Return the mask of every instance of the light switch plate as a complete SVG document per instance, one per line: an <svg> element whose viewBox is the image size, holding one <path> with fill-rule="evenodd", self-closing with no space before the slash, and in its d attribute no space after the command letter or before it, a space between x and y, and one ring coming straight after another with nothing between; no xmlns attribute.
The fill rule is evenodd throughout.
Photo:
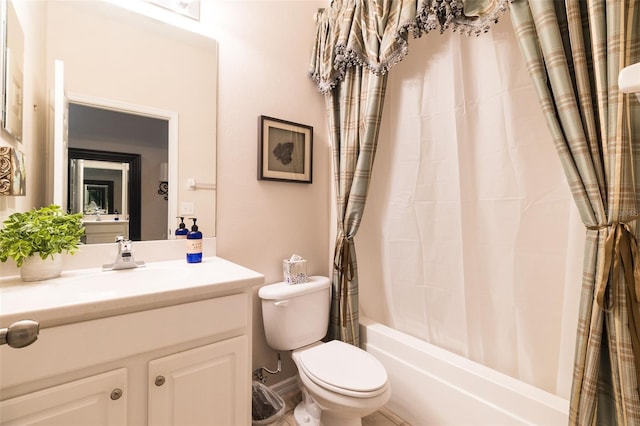
<svg viewBox="0 0 640 426"><path fill-rule="evenodd" d="M180 205L180 214L185 215L193 215L194 213L194 206L193 202L181 202Z"/></svg>

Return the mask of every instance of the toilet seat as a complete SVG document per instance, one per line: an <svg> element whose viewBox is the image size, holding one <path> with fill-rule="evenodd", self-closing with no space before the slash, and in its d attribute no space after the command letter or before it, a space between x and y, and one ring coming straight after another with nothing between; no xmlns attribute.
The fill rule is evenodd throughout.
<svg viewBox="0 0 640 426"><path fill-rule="evenodd" d="M385 369L377 359L365 351L352 345L336 340L311 347L294 353L298 366L311 381L328 390L348 396L363 398L368 398L376 396L386 391L388 377Z"/></svg>

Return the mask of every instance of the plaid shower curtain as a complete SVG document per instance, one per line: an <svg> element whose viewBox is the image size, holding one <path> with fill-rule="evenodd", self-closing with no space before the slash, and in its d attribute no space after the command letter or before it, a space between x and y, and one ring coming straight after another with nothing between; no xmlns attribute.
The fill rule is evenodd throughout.
<svg viewBox="0 0 640 426"><path fill-rule="evenodd" d="M363 215L378 138L388 71L408 53L408 33L417 37L436 29L442 31L450 29L469 34L479 34L488 30L506 8L506 0L333 0L329 8L318 12L316 17L318 22L316 42L313 49L309 73L325 96L333 156L338 221L334 260L331 313L328 337L359 345L357 261L354 240Z"/></svg>
<svg viewBox="0 0 640 426"><path fill-rule="evenodd" d="M640 313L638 302L640 291L640 258L636 239L638 218L640 178L637 171L640 164L640 106L634 97L620 93L617 86L618 74L623 67L640 61L640 3L634 0L588 1L515 0L510 7L513 25L575 201L586 229L586 238L582 288L570 409L570 425L640 425L640 404L637 375L640 370Z"/></svg>

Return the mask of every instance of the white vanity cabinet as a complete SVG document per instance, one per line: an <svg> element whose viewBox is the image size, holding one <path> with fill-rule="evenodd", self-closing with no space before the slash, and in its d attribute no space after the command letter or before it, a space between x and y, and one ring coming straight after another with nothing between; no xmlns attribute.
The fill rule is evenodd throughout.
<svg viewBox="0 0 640 426"><path fill-rule="evenodd" d="M42 329L36 342L21 349L0 346L0 424L55 424L68 426L105 425L189 425L250 425L251 419L251 292L246 286L236 294L224 294L218 297L76 322Z"/></svg>
<svg viewBox="0 0 640 426"><path fill-rule="evenodd" d="M114 371L89 377L39 391L28 393L22 396L0 402L0 417L4 425L26 425L30 424L49 425L122 425L127 423L127 398L122 389L127 389L127 369L119 369Z"/></svg>
<svg viewBox="0 0 640 426"><path fill-rule="evenodd" d="M150 362L149 369L149 425L225 425L248 424L245 414L246 408L241 403L245 401L243 385L245 381L241 380L245 372L247 354L245 348L247 344L245 335L158 359Z"/></svg>

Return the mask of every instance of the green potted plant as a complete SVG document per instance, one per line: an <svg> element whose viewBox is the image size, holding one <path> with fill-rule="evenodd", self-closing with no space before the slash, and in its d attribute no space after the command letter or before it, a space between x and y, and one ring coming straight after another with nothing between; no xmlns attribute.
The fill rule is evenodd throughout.
<svg viewBox="0 0 640 426"><path fill-rule="evenodd" d="M82 214L65 214L57 204L37 209L33 209L27 212L18 212L11 215L3 223L3 227L0 231L0 261L4 262L9 258L14 259L21 272L21 278L25 281L34 281L57 277L61 274L62 266L60 254L64 252L74 253L80 244L84 229L82 222Z"/></svg>

